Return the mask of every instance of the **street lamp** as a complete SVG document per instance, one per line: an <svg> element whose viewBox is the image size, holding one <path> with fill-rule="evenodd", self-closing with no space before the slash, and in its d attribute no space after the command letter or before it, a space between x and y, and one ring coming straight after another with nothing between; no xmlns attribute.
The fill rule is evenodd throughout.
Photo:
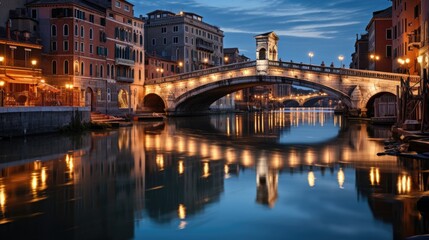
<svg viewBox="0 0 429 240"><path fill-rule="evenodd" d="M311 66L311 62L313 55L314 57L314 53L313 52L309 52L308 55L310 59L310 64Z"/></svg>
<svg viewBox="0 0 429 240"><path fill-rule="evenodd" d="M402 71L405 69L404 66L406 64L408 65L410 63L410 59L408 58L404 59L400 58L399 57L397 61L401 66ZM409 69L407 68L406 68L406 73L410 74L409 73Z"/></svg>
<svg viewBox="0 0 429 240"><path fill-rule="evenodd" d="M375 54L371 54L370 56L370 60L373 61L374 65L374 69L372 70L376 70L376 62L380 60L380 57L379 56Z"/></svg>
<svg viewBox="0 0 429 240"><path fill-rule="evenodd" d="M3 65L5 59L4 56L0 56L0 64Z"/></svg>
<svg viewBox="0 0 429 240"><path fill-rule="evenodd" d="M227 56L225 56L224 59L225 64L228 64L229 60L229 57Z"/></svg>
<svg viewBox="0 0 429 240"><path fill-rule="evenodd" d="M180 69L183 67L183 63L184 62L180 61L178 63L178 73L182 72L181 71Z"/></svg>
<svg viewBox="0 0 429 240"><path fill-rule="evenodd" d="M342 65L344 58L344 56L343 55L339 55L338 58L340 62L340 68L344 67L343 66L343 63Z"/></svg>
<svg viewBox="0 0 429 240"><path fill-rule="evenodd" d="M66 92L66 98L67 100L68 92L69 91L71 91L71 101L67 101L68 103L70 102L70 105L73 106L73 88L74 88L73 84L66 84L65 87L67 91Z"/></svg>

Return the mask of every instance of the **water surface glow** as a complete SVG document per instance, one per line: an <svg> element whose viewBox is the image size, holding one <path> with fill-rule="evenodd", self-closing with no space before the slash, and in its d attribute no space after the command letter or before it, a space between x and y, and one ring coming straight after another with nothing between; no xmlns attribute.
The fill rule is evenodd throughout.
<svg viewBox="0 0 429 240"><path fill-rule="evenodd" d="M2 141L0 147L0 234L7 239L226 239L403 239L412 235L428 233L428 220L416 210L416 201L428 188L427 163L388 156L377 157L376 153L384 150L383 139L389 138L389 128L371 126L360 122L348 122L328 111L280 111L278 112L207 116L188 118L175 118L155 123L137 123L132 127L109 131L88 133L77 136L49 135Z"/></svg>

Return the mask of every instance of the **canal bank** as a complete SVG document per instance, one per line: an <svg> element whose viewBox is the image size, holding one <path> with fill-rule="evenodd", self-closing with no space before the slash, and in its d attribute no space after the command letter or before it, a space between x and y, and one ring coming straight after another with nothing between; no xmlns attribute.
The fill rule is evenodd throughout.
<svg viewBox="0 0 429 240"><path fill-rule="evenodd" d="M80 124L89 123L90 121L90 107L8 107L6 108L0 108L0 138L8 137L23 136L37 134L56 132L60 131L63 128L71 125L77 122Z"/></svg>

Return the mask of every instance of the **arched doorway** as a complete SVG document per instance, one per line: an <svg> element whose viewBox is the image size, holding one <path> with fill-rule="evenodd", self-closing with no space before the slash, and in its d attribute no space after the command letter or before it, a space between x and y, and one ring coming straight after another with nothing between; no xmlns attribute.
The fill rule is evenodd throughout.
<svg viewBox="0 0 429 240"><path fill-rule="evenodd" d="M266 49L265 48L261 48L259 51L259 60L266 60Z"/></svg>
<svg viewBox="0 0 429 240"><path fill-rule="evenodd" d="M124 109L129 108L129 95L128 91L124 90L125 89L120 89L118 95L118 106L120 109Z"/></svg>
<svg viewBox="0 0 429 240"><path fill-rule="evenodd" d="M91 108L91 111L95 111L96 109L96 101L94 91L89 87L88 86L85 92L85 106Z"/></svg>

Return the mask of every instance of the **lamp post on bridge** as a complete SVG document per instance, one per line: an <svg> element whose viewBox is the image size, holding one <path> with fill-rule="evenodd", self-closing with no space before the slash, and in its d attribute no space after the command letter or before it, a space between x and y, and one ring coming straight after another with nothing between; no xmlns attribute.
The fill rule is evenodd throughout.
<svg viewBox="0 0 429 240"><path fill-rule="evenodd" d="M338 58L340 62L340 68L344 67L343 66L344 55L343 57L343 55L339 55Z"/></svg>
<svg viewBox="0 0 429 240"><path fill-rule="evenodd" d="M310 66L312 62L312 56L313 58L314 54L313 52L309 52L308 54L310 61Z"/></svg>
<svg viewBox="0 0 429 240"><path fill-rule="evenodd" d="M374 67L373 71L374 70L376 70L376 62L380 60L380 57L379 56L375 54L371 54L370 56L370 60L373 61Z"/></svg>
<svg viewBox="0 0 429 240"><path fill-rule="evenodd" d="M404 59L400 58L396 61L400 64L401 68L401 72L409 74L405 82L401 76L401 123L404 122L407 114L408 96L411 92L410 83L410 74L408 64L410 63L410 59L408 58Z"/></svg>

